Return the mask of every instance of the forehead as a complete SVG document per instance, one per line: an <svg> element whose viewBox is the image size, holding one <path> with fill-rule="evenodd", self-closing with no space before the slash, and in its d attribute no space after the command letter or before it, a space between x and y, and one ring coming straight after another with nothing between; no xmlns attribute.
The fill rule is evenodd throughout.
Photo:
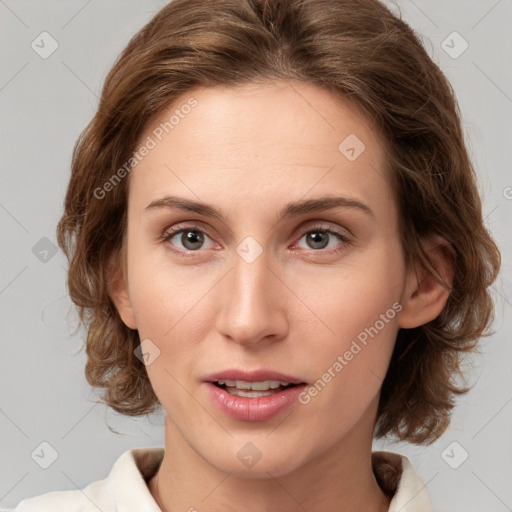
<svg viewBox="0 0 512 512"><path fill-rule="evenodd" d="M302 196L309 190L325 193L335 189L363 195L389 192L389 187L386 178L383 142L380 135L356 107L315 85L295 81L245 85L234 87L196 88L185 93L151 121L140 138L141 143L151 139L154 146L131 173L130 188L134 187L147 200L176 188L187 195L212 198L237 189L241 192L250 194L256 199L259 193L268 198L281 195Z"/></svg>

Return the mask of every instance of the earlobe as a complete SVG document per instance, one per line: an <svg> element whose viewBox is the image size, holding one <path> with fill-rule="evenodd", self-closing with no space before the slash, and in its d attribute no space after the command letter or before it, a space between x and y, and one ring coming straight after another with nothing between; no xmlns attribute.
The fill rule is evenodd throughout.
<svg viewBox="0 0 512 512"><path fill-rule="evenodd" d="M430 270L417 267L410 269L407 276L405 289L402 299L403 308L400 314L398 324L400 328L414 328L434 320L443 310L449 297L455 272L456 256L453 248L443 237L436 236L422 242L423 248L430 258L433 265L442 278L446 285L442 284ZM450 289L445 286L448 285Z"/></svg>
<svg viewBox="0 0 512 512"><path fill-rule="evenodd" d="M124 324L131 329L137 329L135 317L129 294L126 272L123 255L121 254L115 254L110 257L108 265L108 292Z"/></svg>

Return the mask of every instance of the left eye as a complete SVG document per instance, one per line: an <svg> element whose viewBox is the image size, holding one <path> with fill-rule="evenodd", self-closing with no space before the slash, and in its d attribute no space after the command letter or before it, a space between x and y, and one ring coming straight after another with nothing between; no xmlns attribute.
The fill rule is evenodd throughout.
<svg viewBox="0 0 512 512"><path fill-rule="evenodd" d="M300 240L305 239L307 244L310 246L305 248L320 249L329 249L333 248L333 246L328 247L330 240L332 241L334 237L340 242L348 242L348 238L340 233L328 229L322 228L317 228L310 230L303 235ZM337 245L334 243L334 247Z"/></svg>

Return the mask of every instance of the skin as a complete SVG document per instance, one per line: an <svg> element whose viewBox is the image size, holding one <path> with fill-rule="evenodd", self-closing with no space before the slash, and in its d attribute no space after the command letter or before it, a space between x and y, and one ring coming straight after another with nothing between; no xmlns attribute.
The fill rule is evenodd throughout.
<svg viewBox="0 0 512 512"><path fill-rule="evenodd" d="M378 133L354 107L312 84L293 82L277 82L232 88L200 88L187 92L147 128L142 141L192 95L199 104L131 171L126 246L110 292L124 323L157 346L161 354L147 366L150 381L166 413L165 454L159 471L148 485L163 511L240 511L385 511L391 501L381 492L371 468L371 451L380 389L390 361L398 329L414 327L434 319L443 309L449 293L421 269L406 268L398 231L398 212L386 173L383 142ZM202 379L210 373L229 368L277 370L314 384L365 329L372 326L397 301L403 308L307 405L298 404L269 421L257 422L230 419L211 402ZM344 194L369 206L374 216L352 206L311 212L278 221L278 213L287 202ZM149 204L169 194L213 205L224 213L225 220L166 207L146 209ZM440 246L442 239L424 241L446 281L451 282L454 271ZM366 145L361 155L352 162L338 150L339 143L353 133ZM163 239L171 226L189 227L193 221L199 223L205 243L187 244L186 232ZM255 239L263 252L250 264L238 255L236 248L249 235ZM261 459L250 468L241 463L236 453L250 441L261 452ZM317 224L350 237L348 242L311 227Z"/></svg>

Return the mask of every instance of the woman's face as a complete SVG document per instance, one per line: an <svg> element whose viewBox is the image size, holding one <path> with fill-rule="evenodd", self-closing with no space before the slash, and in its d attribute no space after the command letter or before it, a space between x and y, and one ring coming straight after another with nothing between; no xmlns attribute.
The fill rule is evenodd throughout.
<svg viewBox="0 0 512 512"><path fill-rule="evenodd" d="M401 301L406 287L406 269L399 239L397 210L385 169L382 139L353 108L334 99L329 93L315 86L294 81L235 88L201 88L187 93L148 127L140 140L150 149L130 174L127 239L127 301L118 308L127 326L138 329L152 386L168 416L168 423L190 448L215 467L242 475L285 474L337 448L372 437L380 388L389 363L400 322ZM261 382L260 390L239 390L233 381ZM283 388L279 381L306 384ZM229 381L221 386L210 381Z"/></svg>

